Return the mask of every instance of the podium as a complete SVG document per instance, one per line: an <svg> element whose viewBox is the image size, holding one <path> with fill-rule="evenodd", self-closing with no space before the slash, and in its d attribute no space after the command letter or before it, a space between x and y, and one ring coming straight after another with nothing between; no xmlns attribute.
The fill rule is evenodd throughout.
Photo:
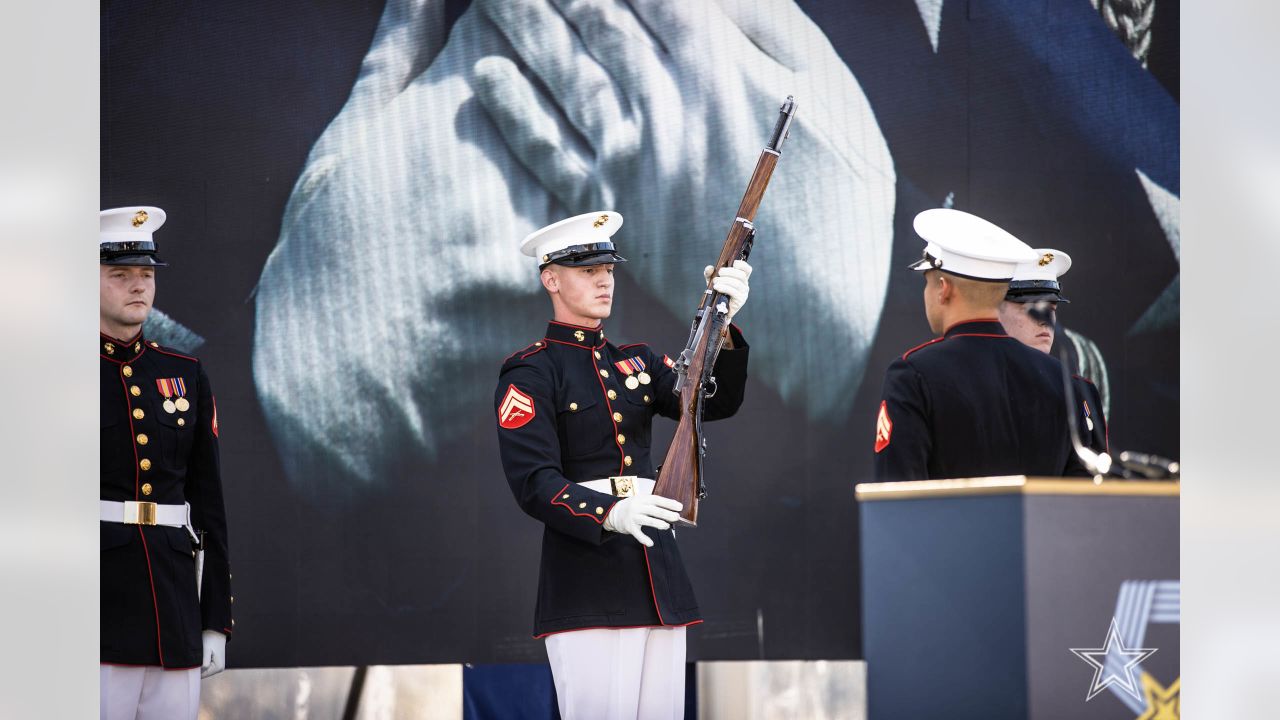
<svg viewBox="0 0 1280 720"><path fill-rule="evenodd" d="M864 647L867 669L868 719L875 720L949 718L1015 719L1177 717L1178 676L1179 487L1177 482L1103 480L1013 477L859 484L855 492L860 503Z"/></svg>

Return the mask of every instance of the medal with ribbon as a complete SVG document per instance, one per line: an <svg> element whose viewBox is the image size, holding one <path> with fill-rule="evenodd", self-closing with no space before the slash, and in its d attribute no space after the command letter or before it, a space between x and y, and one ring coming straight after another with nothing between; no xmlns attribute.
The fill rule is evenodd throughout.
<svg viewBox="0 0 1280 720"><path fill-rule="evenodd" d="M647 385L651 383L651 378L645 370L645 362L637 356L615 363L615 367L628 378L624 383L628 389L635 389L642 384Z"/></svg>
<svg viewBox="0 0 1280 720"><path fill-rule="evenodd" d="M172 414L178 411L186 411L190 408L190 404L186 397L185 383L183 378L158 378L156 382L158 390L165 399L162 406L167 413Z"/></svg>

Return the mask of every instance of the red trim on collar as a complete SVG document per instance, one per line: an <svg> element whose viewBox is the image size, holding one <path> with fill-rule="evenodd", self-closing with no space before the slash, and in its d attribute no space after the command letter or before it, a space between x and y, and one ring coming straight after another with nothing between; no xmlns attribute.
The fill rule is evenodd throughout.
<svg viewBox="0 0 1280 720"><path fill-rule="evenodd" d="M996 323L1000 322L998 317L985 317L981 318L972 318L958 321L945 328L942 334L945 337L948 332L960 325L972 323L981 323L985 322Z"/></svg>
<svg viewBox="0 0 1280 720"><path fill-rule="evenodd" d="M995 338L999 339L1004 338L1012 339L1012 336L1005 334L979 333L957 333L947 337L949 338L964 337L980 337Z"/></svg>
<svg viewBox="0 0 1280 720"><path fill-rule="evenodd" d="M105 342L113 343L118 348L128 348L135 343L140 343L140 348L136 354L126 359L120 359L99 353L100 358L114 362L121 365L134 362L144 354L149 348L149 344L143 339L141 331L131 340L127 341L122 341L113 337L100 332L100 338L105 338Z"/></svg>
<svg viewBox="0 0 1280 720"><path fill-rule="evenodd" d="M119 345L131 345L134 343L142 340L142 332L140 331L129 340L121 340L100 331L100 337Z"/></svg>
<svg viewBox="0 0 1280 720"><path fill-rule="evenodd" d="M595 347L571 342L557 340L550 338L546 338L546 342L552 342L580 349L589 350L593 350L600 346Z"/></svg>
<svg viewBox="0 0 1280 720"><path fill-rule="evenodd" d="M603 328L603 322L594 327L584 326L561 322L553 319L548 322L549 323L575 329L587 330L596 333L600 332Z"/></svg>

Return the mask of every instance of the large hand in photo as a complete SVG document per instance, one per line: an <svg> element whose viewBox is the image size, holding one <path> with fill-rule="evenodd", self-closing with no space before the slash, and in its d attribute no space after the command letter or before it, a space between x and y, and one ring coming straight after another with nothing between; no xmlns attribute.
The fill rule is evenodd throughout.
<svg viewBox="0 0 1280 720"><path fill-rule="evenodd" d="M895 174L885 141L859 84L817 27L790 0L631 0L476 0L479 7L511 42L518 60L495 54L476 65L477 95L524 166L573 213L607 206L626 215L625 254L637 260L626 268L678 318L690 314L698 292L696 271L718 251L784 97L794 94L799 109L756 222L752 308L741 319L753 344L753 371L815 419L834 419L845 413L860 382L884 300L890 262ZM795 326L821 328L822 343L795 343Z"/></svg>
<svg viewBox="0 0 1280 720"><path fill-rule="evenodd" d="M480 57L502 52L506 42L485 19L470 11L457 21L448 42L421 71L423 44L432 42L423 2L399 3L392 0L348 104L315 145L285 210L279 241L265 264L257 291L253 366L258 394L290 482L320 502L338 503L367 487L409 476L437 457L443 443L473 429L474 418L490 416L488 396L501 359L537 334L545 318L534 267L515 250L520 237L546 222L552 211L550 196L512 156L471 93L471 68Z"/></svg>

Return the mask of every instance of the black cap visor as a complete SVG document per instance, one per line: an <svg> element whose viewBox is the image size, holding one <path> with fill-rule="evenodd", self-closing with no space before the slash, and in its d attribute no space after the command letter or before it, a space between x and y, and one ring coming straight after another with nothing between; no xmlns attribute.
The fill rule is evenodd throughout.
<svg viewBox="0 0 1280 720"><path fill-rule="evenodd" d="M1061 303L1069 303L1070 301L1062 295L1059 283L1055 281L1045 280L1022 280L1011 282L1009 290L1005 298L1006 301L1018 303L1027 303L1045 301Z"/></svg>
<svg viewBox="0 0 1280 720"><path fill-rule="evenodd" d="M130 241L128 242L100 243L100 264L105 265L140 266L168 266L156 256L156 246L154 242L146 241Z"/></svg>
<svg viewBox="0 0 1280 720"><path fill-rule="evenodd" d="M579 267L612 263L624 263L626 259L617 254L612 242L596 243L570 246L544 256L540 268L550 264L555 264L572 267Z"/></svg>

